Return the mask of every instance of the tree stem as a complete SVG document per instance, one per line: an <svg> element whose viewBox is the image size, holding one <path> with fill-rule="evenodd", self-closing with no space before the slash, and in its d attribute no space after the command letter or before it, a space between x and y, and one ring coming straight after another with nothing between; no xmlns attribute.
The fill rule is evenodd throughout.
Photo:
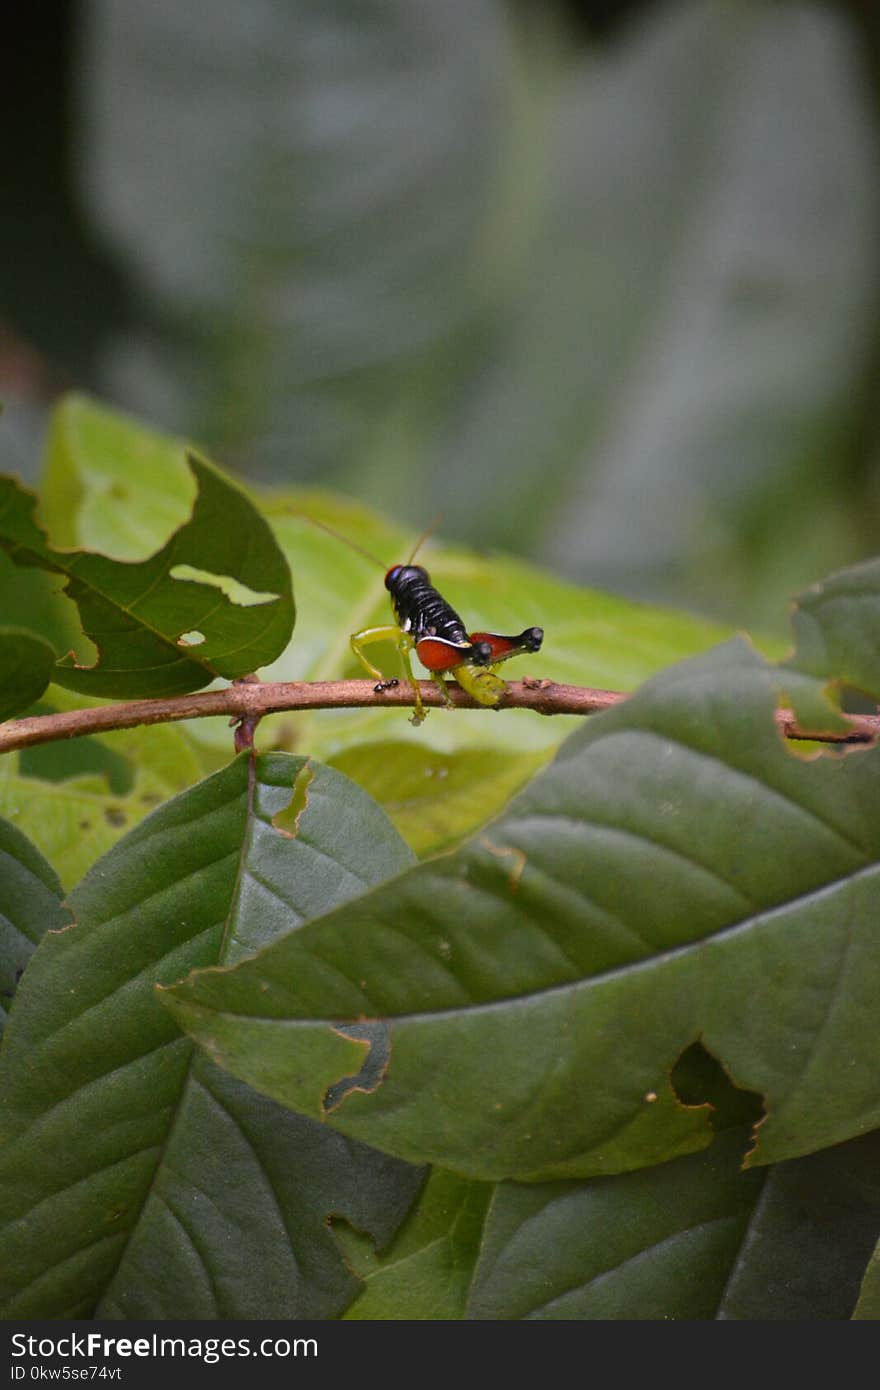
<svg viewBox="0 0 880 1390"><path fill-rule="evenodd" d="M252 724L265 714L282 711L339 708L384 707L408 707L414 703L412 690L406 684L377 693L371 680L348 680L327 682L256 683L237 682L224 689L165 698L139 700L10 720L0 725L0 753L57 740L146 725L213 716L225 716L231 721L249 720ZM498 709L523 708L544 715L586 715L600 712L627 699L627 693L560 684L545 680L510 681ZM799 729L790 710L782 709L775 712L779 729L786 737L836 743L873 743L880 734L880 716L847 716L850 731L843 733ZM476 709L481 707L455 683L447 683L448 700L457 708ZM434 682L420 682L421 698L425 707L441 707L445 700Z"/></svg>

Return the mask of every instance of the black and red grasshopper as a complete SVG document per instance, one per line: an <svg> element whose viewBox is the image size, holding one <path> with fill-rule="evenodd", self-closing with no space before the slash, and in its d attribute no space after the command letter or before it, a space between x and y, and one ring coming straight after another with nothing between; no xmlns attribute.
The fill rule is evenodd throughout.
<svg viewBox="0 0 880 1390"><path fill-rule="evenodd" d="M463 620L432 584L426 569L412 562L424 537L418 541L409 562L393 564L384 575L396 622L359 631L350 637L351 649L365 670L376 679L377 694L398 684L398 678L387 678L368 658L363 649L374 642L391 641L398 648L406 680L412 688L415 708L410 722L418 726L426 716L417 681L412 670L409 653L414 652L442 692L447 703L451 705L443 678L447 673L483 707L497 706L507 686L494 669L502 662L521 653L535 653L541 648L544 634L540 627L531 627L514 636L480 631L468 633ZM375 563L383 564L361 547L344 537L338 537Z"/></svg>

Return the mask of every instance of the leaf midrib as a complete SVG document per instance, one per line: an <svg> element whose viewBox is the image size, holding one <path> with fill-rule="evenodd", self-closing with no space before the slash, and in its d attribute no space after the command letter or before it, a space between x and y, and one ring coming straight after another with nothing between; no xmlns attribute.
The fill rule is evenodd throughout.
<svg viewBox="0 0 880 1390"><path fill-rule="evenodd" d="M185 1114L190 1093L199 1082L195 1074L198 1051L196 1044L189 1039L189 1051L186 1062L186 1074L161 1143L157 1148L156 1163L149 1183L144 1192L135 1217L125 1234L117 1260L96 1300L96 1309L112 1287L152 1196L161 1197L156 1187L175 1132ZM242 835L235 878L230 895L229 905L218 949L218 965L223 963L223 956L228 943L230 922L238 902L245 861L250 847L256 780L255 753L248 754L248 775L246 791L246 822ZM172 1041L180 1043L186 1036L181 1029L180 1036Z"/></svg>
<svg viewBox="0 0 880 1390"><path fill-rule="evenodd" d="M880 874L880 864L872 863L843 878L838 878L735 923L709 935L672 947L657 954L580 979L546 986L525 994L505 995L499 998L440 1009L397 1014L381 1011L383 1021L403 1025L488 1013L515 1006L526 1006L536 1001L590 989L657 968L663 968L710 944L718 944L761 927L801 906L812 904L861 879ZM178 1002L187 1008L191 1004L216 1016L256 1024L279 1024L292 1027L338 1026L340 1020L338 1012L322 1017L298 1017L251 1014L205 1004L200 998L176 995ZM216 967L203 967L197 974L212 972Z"/></svg>

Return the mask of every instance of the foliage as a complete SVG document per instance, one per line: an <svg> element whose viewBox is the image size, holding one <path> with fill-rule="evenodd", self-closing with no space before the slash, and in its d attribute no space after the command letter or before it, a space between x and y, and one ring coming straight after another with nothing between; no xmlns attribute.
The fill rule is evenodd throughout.
<svg viewBox="0 0 880 1390"><path fill-rule="evenodd" d="M51 547L33 517L36 499L10 477L0 482L0 545L18 564L35 565L66 576L65 593L77 603L84 633L95 643L98 655L94 665L84 667L70 658L57 661L52 675L57 683L82 693L127 698L176 694L203 686L216 676L240 677L273 659L288 641L294 620L289 571L267 525L232 484L191 453L186 459L199 487L191 518L153 555L141 562L123 561L77 549ZM84 450L88 458L118 447L118 429L94 428L94 412L75 398L62 408L54 438L55 452ZM151 465L150 449L142 447L132 465ZM258 573L267 591L256 591L251 584Z"/></svg>
<svg viewBox="0 0 880 1390"><path fill-rule="evenodd" d="M880 753L799 751L780 739L773 713L784 699L839 724L829 690L843 682L880 695L872 630L880 603L880 565L831 577L798 604L794 650L778 665L743 638L697 620L574 587L505 556L480 557L431 542L423 553L437 583L475 628L544 625L548 638L531 674L634 691L631 698L587 722L512 711L435 711L417 732L399 709L280 713L259 724L256 750L233 756L230 729L200 721L132 730L6 755L0 774L0 958L9 1017L0 1053L0 1199L5 1317L836 1318L876 1316L880 1191L877 1051ZM325 521L388 564L411 550L410 533L338 496L292 491L246 495L212 464L81 397L56 413L41 501L4 479L0 542L14 564L0 572L12 623L0 642L3 712L89 708L94 690L137 698L242 674L243 652L265 678L306 679L352 674L348 633L386 614L382 571L307 519ZM178 648L196 621L205 643Z"/></svg>
<svg viewBox="0 0 880 1390"><path fill-rule="evenodd" d="M105 350L104 389L153 415L157 407L263 478L331 481L420 524L441 505L453 535L547 559L565 574L646 595L684 593L691 602L781 627L790 590L877 544L876 438L878 184L869 27L878 32L874 6L805 0L669 0L635 6L606 42L580 41L557 19L575 5L494 0L378 0L368 8L271 0L215 5L210 27L197 0L126 7L93 0L79 57L79 190L104 246L111 246L147 312ZM625 8L585 3L585 13Z"/></svg>

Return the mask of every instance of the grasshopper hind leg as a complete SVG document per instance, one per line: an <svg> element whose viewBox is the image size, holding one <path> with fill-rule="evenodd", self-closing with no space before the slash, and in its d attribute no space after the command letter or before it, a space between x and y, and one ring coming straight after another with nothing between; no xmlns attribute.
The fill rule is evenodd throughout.
<svg viewBox="0 0 880 1390"><path fill-rule="evenodd" d="M482 706L488 708L497 707L503 694L507 689L507 683L497 675L492 667L478 665L471 663L465 663L454 669L452 673L459 685L466 691Z"/></svg>

